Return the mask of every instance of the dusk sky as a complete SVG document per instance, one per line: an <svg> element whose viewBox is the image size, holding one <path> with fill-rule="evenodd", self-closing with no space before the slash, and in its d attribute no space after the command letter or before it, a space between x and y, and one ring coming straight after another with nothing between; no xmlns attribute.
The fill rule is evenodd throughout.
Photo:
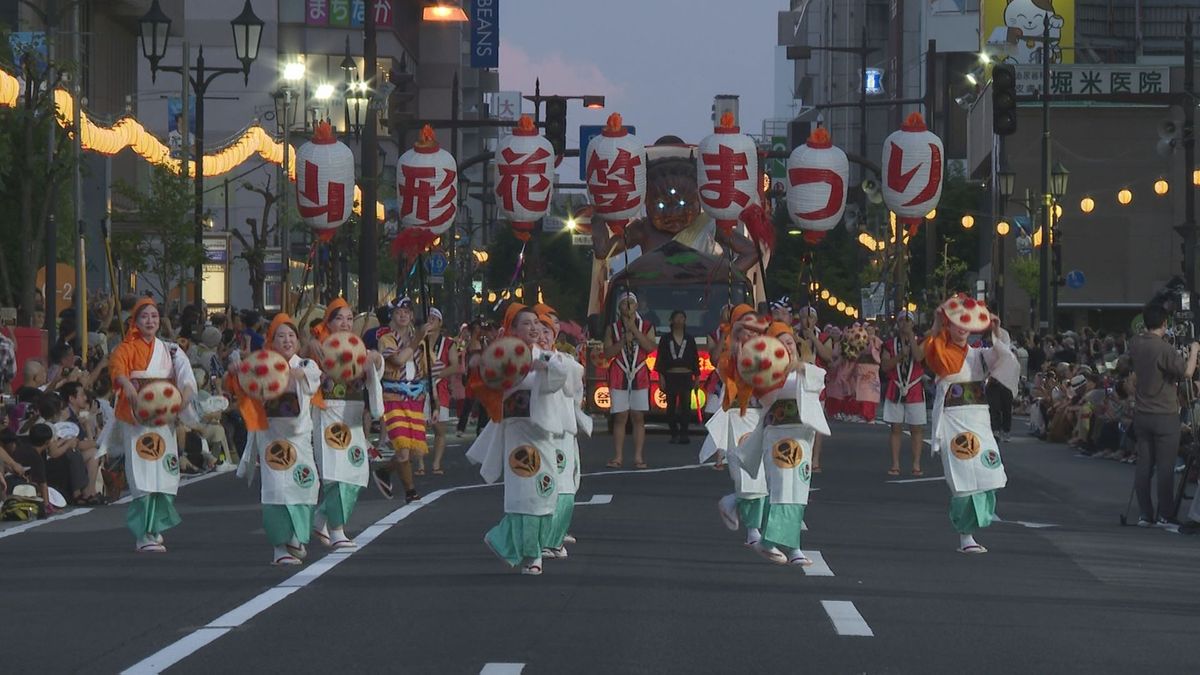
<svg viewBox="0 0 1200 675"><path fill-rule="evenodd" d="M601 94L607 97L606 110L586 110L573 101L568 112L568 147L577 147L579 124L602 124L610 112L620 112L628 124L636 125L639 138L648 145L664 134L674 134L693 144L711 131L710 106L715 94L739 94L742 131L759 134L762 120L771 116L774 101L773 80L777 12L787 7L787 0L732 0L723 4L690 0L610 0L586 3L578 0L506 0L500 6L500 89L533 93L535 78L540 77L542 94Z"/></svg>

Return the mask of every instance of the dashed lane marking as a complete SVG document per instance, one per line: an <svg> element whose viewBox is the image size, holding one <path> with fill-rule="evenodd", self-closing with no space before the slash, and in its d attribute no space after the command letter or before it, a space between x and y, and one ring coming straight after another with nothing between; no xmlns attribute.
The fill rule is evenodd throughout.
<svg viewBox="0 0 1200 675"><path fill-rule="evenodd" d="M525 663L487 663L480 672L480 675L520 675L525 667Z"/></svg>
<svg viewBox="0 0 1200 675"><path fill-rule="evenodd" d="M833 572L825 560L821 552L817 551L804 551L806 557L813 561L813 565L801 569L806 576L835 577Z"/></svg>
<svg viewBox="0 0 1200 675"><path fill-rule="evenodd" d="M928 477L907 479L893 480L885 481L890 484L896 484L917 483L924 482L943 481L946 479L942 476L936 476L932 477Z"/></svg>
<svg viewBox="0 0 1200 675"><path fill-rule="evenodd" d="M613 495L609 494L595 494L587 501L576 501L574 506L597 505L606 505L612 503Z"/></svg>
<svg viewBox="0 0 1200 675"><path fill-rule="evenodd" d="M821 604L832 622L835 630L839 636L854 636L873 637L874 633L851 601L822 600Z"/></svg>

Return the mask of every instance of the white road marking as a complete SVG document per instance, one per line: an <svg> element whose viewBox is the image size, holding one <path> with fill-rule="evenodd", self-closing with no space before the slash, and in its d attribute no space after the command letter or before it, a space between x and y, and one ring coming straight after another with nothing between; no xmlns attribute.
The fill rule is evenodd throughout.
<svg viewBox="0 0 1200 675"><path fill-rule="evenodd" d="M813 565L806 567L802 567L803 573L807 576L831 577L835 576L833 572L825 560L821 552L817 551L804 551L805 556L813 561Z"/></svg>
<svg viewBox="0 0 1200 675"><path fill-rule="evenodd" d="M1032 522L1026 521L1007 521L997 516L992 519L996 522L1021 525L1021 526L1032 529L1042 529L1046 528L1057 527L1057 524Z"/></svg>
<svg viewBox="0 0 1200 675"><path fill-rule="evenodd" d="M840 601L822 600L821 604L830 618L838 635L845 636L874 636L873 632L862 616L851 601Z"/></svg>
<svg viewBox="0 0 1200 675"><path fill-rule="evenodd" d="M197 483L213 478L228 474L235 475L235 472L211 472L193 477L182 477L180 483L180 487ZM133 494L129 494L111 503L114 505L130 503L133 499Z"/></svg>
<svg viewBox="0 0 1200 675"><path fill-rule="evenodd" d="M587 501L576 501L574 506L593 505L606 505L611 503L613 499L613 495L609 494L595 494Z"/></svg>
<svg viewBox="0 0 1200 675"><path fill-rule="evenodd" d="M525 663L487 663L480 672L480 675L520 675L525 667Z"/></svg>
<svg viewBox="0 0 1200 675"><path fill-rule="evenodd" d="M398 508L365 529L355 538L356 548L328 554L206 625L181 638L122 671L122 675L155 675L181 661L233 629L239 627L262 612L315 580L362 549L386 531L420 509L451 493L502 485L501 483L451 487L428 494L421 500ZM520 673L525 664L486 664L484 671L490 674ZM645 473L692 469L704 465L689 465L648 470L594 474L600 476L618 473ZM490 666L519 669L515 670L486 670Z"/></svg>
<svg viewBox="0 0 1200 675"><path fill-rule="evenodd" d="M803 531L808 531L808 527L806 522L802 521L802 525L801 529L803 533Z"/></svg>
<svg viewBox="0 0 1200 675"><path fill-rule="evenodd" d="M907 479L893 480L886 481L887 483L892 484L918 483L923 482L943 481L946 479L942 476L936 476L932 477L927 477Z"/></svg>
<svg viewBox="0 0 1200 675"><path fill-rule="evenodd" d="M646 474L673 471L694 469L713 466L711 462L710 463L648 469L615 470L609 469L603 470L599 472L582 474L583 477L600 477L616 475L635 474Z"/></svg>
<svg viewBox="0 0 1200 675"><path fill-rule="evenodd" d="M42 520L37 520L23 523L0 531L0 539L33 529L56 521L60 521L90 512L92 508L80 508L69 511L63 512Z"/></svg>

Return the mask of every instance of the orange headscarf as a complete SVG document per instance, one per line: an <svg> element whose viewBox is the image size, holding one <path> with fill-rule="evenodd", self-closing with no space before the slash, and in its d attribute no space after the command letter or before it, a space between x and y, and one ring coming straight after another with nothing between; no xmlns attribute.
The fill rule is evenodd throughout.
<svg viewBox="0 0 1200 675"><path fill-rule="evenodd" d="M785 323L777 321L773 321L767 328L766 335L770 337L779 337L780 335L787 334L794 336L794 332L791 326Z"/></svg>
<svg viewBox="0 0 1200 675"><path fill-rule="evenodd" d="M269 326L266 336L266 344L267 348L272 348L276 333L279 328L285 325L291 327L298 337L300 333L294 321L287 313L279 312L272 320Z"/></svg>
<svg viewBox="0 0 1200 675"><path fill-rule="evenodd" d="M557 315L556 310L548 305L542 303L538 303L532 308L538 316L539 321L547 327L551 329L552 332L556 332L553 319L552 317Z"/></svg>
<svg viewBox="0 0 1200 675"><path fill-rule="evenodd" d="M523 311L529 308L522 303L512 302L506 309L503 316L502 328L506 333L511 330L513 323L518 315Z"/></svg>
<svg viewBox="0 0 1200 675"><path fill-rule="evenodd" d="M124 339L127 341L140 338L140 331L137 330L136 325L137 318L141 311L147 307L153 306L157 309L157 305L153 299L149 297L141 297L135 304L130 313L128 329Z"/></svg>
<svg viewBox="0 0 1200 675"><path fill-rule="evenodd" d="M332 332L328 326L331 321L338 311L342 309L350 309L348 302L344 299L338 296L327 306L322 323L312 328L310 332L315 339L319 341L324 341Z"/></svg>
<svg viewBox="0 0 1200 675"><path fill-rule="evenodd" d="M732 309L730 316L730 323L736 323L746 316L746 315L755 311L753 307L747 304L739 304Z"/></svg>

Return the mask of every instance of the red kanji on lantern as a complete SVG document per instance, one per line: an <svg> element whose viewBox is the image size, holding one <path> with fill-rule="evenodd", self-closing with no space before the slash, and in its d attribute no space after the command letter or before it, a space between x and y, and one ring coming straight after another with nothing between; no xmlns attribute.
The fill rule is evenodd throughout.
<svg viewBox="0 0 1200 675"><path fill-rule="evenodd" d="M586 169L588 192L594 207L594 213L603 219L619 233L627 222L639 216L644 205L646 186L646 163L645 148L638 139L627 131L619 114L613 113L608 119L606 127L589 144L586 154Z"/></svg>
<svg viewBox="0 0 1200 675"><path fill-rule="evenodd" d="M848 159L842 150L834 146L828 133L824 128L817 128L810 136L806 143L793 150L788 161L789 187L787 193L788 211L792 221L804 231L806 241L817 243L823 238L826 232L833 229L841 219L845 209L847 194Z"/></svg>
<svg viewBox="0 0 1200 675"><path fill-rule="evenodd" d="M302 145L296 153L297 185L296 198L299 215L305 222L316 230L319 238L326 240L332 238L337 228L348 219L352 211L352 194L355 181L353 152L345 145L336 139L329 124L323 121L318 126L311 141Z"/></svg>
<svg viewBox="0 0 1200 675"><path fill-rule="evenodd" d="M516 236L525 242L529 239L534 223L548 212L553 188L554 168L554 152L551 143L539 134L531 118L523 116L512 134L499 143L496 153L498 179L495 190L500 216L509 219Z"/></svg>
<svg viewBox="0 0 1200 675"><path fill-rule="evenodd" d="M885 140L882 163L885 173L882 188L883 199L890 210L895 212L900 221L909 226L910 236L929 212L936 208L941 198L944 150L941 139L928 130L921 115L915 112L909 115L901 129L893 133Z"/></svg>
<svg viewBox="0 0 1200 675"><path fill-rule="evenodd" d="M457 212L457 167L454 157L440 147L432 128L426 124L415 146L403 154L398 161L396 187L401 228L393 242L393 252L410 259L423 252L440 236L452 226Z"/></svg>
<svg viewBox="0 0 1200 675"><path fill-rule="evenodd" d="M716 221L719 228L726 233L731 231L744 210L749 206L757 203L758 177L758 164L757 149L752 139L741 133L739 127L734 125L732 113L723 114L719 125L714 129L714 133L703 139L698 147L697 174L702 208Z"/></svg>

